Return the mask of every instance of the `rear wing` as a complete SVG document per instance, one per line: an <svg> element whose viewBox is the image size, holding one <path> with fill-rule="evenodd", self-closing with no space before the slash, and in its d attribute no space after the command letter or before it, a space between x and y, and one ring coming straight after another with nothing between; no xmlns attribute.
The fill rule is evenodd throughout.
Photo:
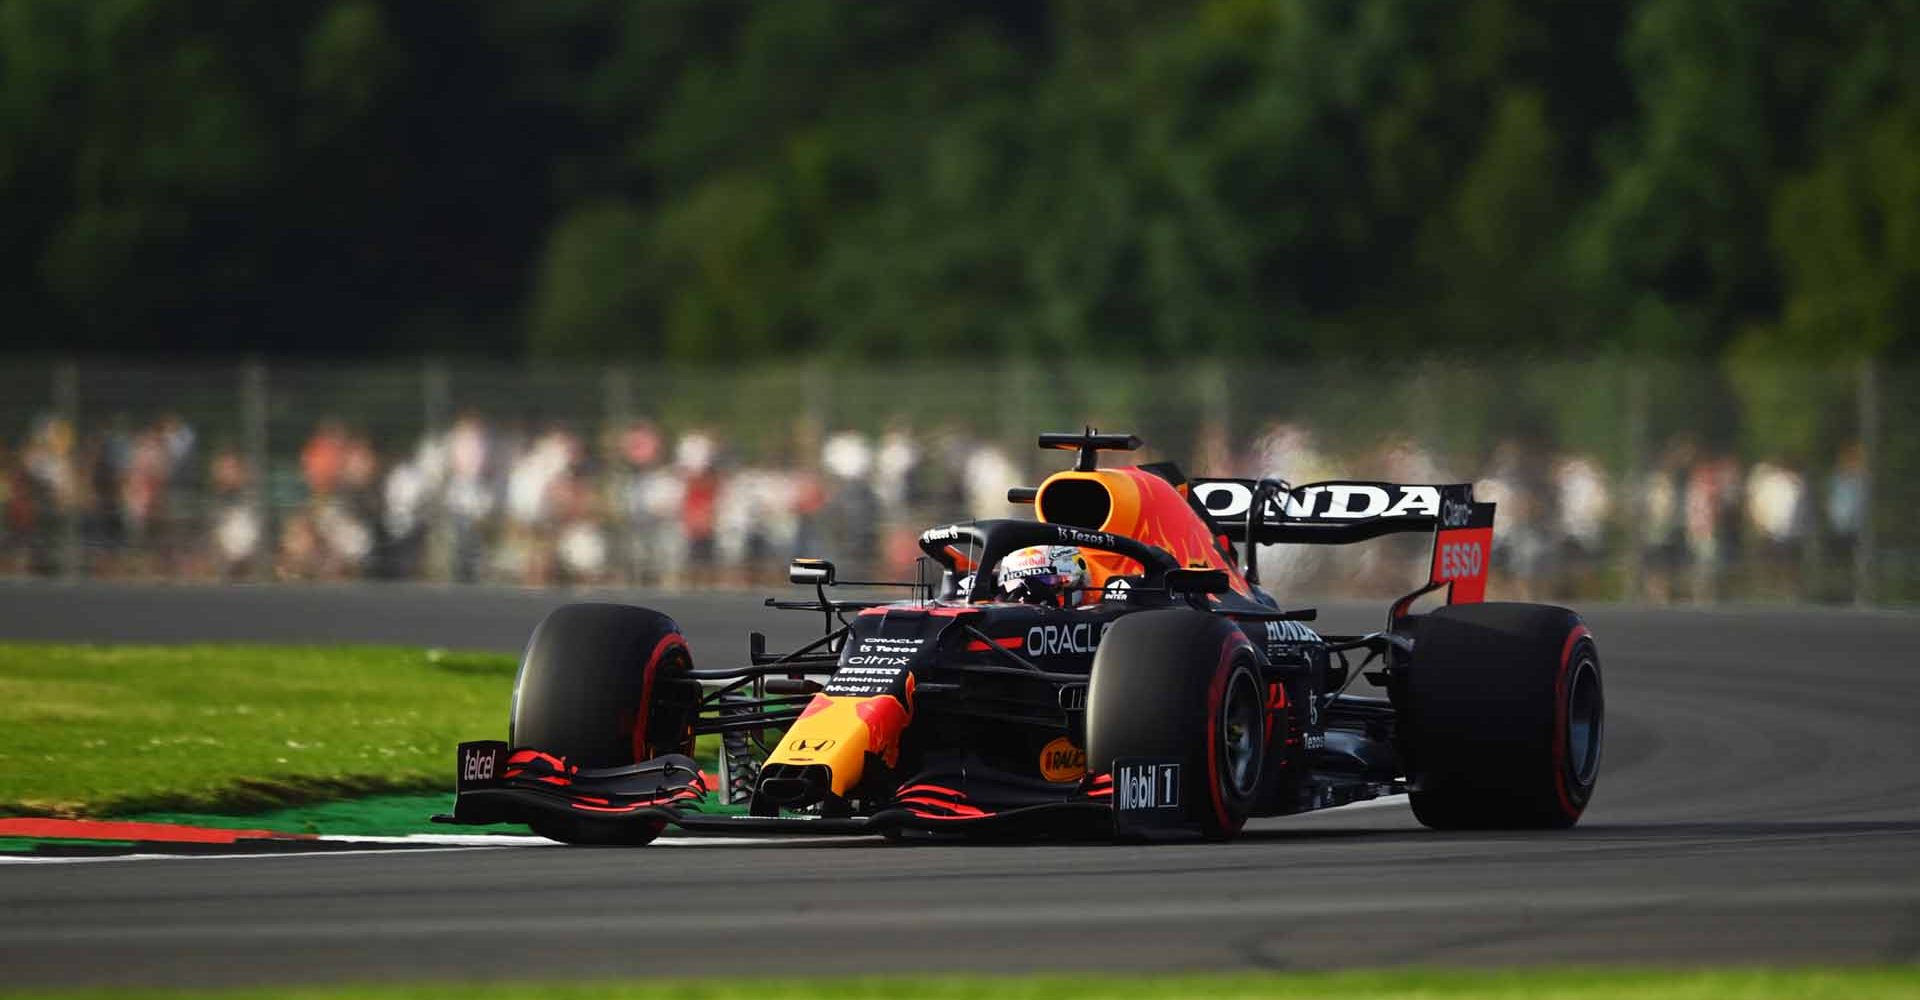
<svg viewBox="0 0 1920 1000"><path fill-rule="evenodd" d="M1400 484L1354 481L1333 481L1288 487L1271 480L1195 479L1190 482L1191 495L1230 542L1258 544L1345 544L1403 532L1434 532L1434 545L1427 585L1396 603L1394 617L1399 617L1417 596L1448 586L1448 603L1476 603L1484 598L1496 504L1473 501L1471 484ZM1254 497L1260 497L1260 511L1253 513Z"/></svg>

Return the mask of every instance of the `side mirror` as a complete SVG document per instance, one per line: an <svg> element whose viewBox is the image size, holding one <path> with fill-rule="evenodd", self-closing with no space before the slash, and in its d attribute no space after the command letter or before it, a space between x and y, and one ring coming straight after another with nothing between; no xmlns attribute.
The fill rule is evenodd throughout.
<svg viewBox="0 0 1920 1000"><path fill-rule="evenodd" d="M832 586L836 581L835 565L826 559L796 558L789 565L789 581L794 584L816 586Z"/></svg>
<svg viewBox="0 0 1920 1000"><path fill-rule="evenodd" d="M1176 569L1167 572L1165 582L1169 594L1192 596L1227 592L1231 586L1230 579L1226 571L1219 569Z"/></svg>

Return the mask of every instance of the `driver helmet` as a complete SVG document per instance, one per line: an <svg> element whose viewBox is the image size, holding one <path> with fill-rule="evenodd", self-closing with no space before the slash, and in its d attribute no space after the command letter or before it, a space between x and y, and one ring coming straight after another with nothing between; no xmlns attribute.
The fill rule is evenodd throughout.
<svg viewBox="0 0 1920 1000"><path fill-rule="evenodd" d="M1010 602L1068 608L1077 606L1088 591L1089 571L1086 559L1077 547L1040 545L1018 549L1002 559L999 568L999 587L1002 599Z"/></svg>

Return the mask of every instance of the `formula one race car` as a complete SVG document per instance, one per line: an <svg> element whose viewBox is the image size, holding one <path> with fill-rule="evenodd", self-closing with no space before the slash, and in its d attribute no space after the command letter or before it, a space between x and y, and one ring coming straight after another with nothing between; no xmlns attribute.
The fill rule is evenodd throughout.
<svg viewBox="0 0 1920 1000"><path fill-rule="evenodd" d="M452 824L524 823L540 834L568 843L645 844L670 824L692 831L879 832L895 838L943 833L1143 839L1234 836L1249 817L1291 814L1406 792L1420 822L1435 828L1566 828L1578 821L1593 791L1602 752L1603 695L1596 643L1575 612L1543 605L1483 603L1495 508L1473 500L1470 486L1186 478L1172 463L1098 469L1098 452L1139 448L1137 437L1089 432L1042 435L1040 446L1077 451L1076 465L1008 498L1033 505L1038 519L969 521L926 530L919 543L940 577L894 603L831 598L837 569L825 560L795 560L789 577L814 589L814 599L767 604L825 615L826 634L796 651L772 655L755 632L746 666L698 669L676 622L660 612L617 604L570 604L553 611L533 632L514 686L509 740L461 743ZM1361 635L1320 635L1312 609L1284 609L1259 586L1256 545L1347 543L1405 531L1434 532L1428 582L1392 604L1385 629ZM721 737L714 778L690 755L701 734ZM1346 693L1363 673L1386 698ZM1412 614L1414 600L1437 591L1444 606Z"/></svg>

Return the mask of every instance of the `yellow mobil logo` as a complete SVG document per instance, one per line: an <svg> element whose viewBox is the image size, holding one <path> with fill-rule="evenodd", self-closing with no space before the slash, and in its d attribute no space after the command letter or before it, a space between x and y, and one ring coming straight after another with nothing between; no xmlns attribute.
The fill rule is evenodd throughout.
<svg viewBox="0 0 1920 1000"><path fill-rule="evenodd" d="M1041 773L1048 781L1061 782L1078 780L1084 776L1086 765L1086 752L1065 737L1059 737L1046 744L1040 752L1039 765Z"/></svg>

